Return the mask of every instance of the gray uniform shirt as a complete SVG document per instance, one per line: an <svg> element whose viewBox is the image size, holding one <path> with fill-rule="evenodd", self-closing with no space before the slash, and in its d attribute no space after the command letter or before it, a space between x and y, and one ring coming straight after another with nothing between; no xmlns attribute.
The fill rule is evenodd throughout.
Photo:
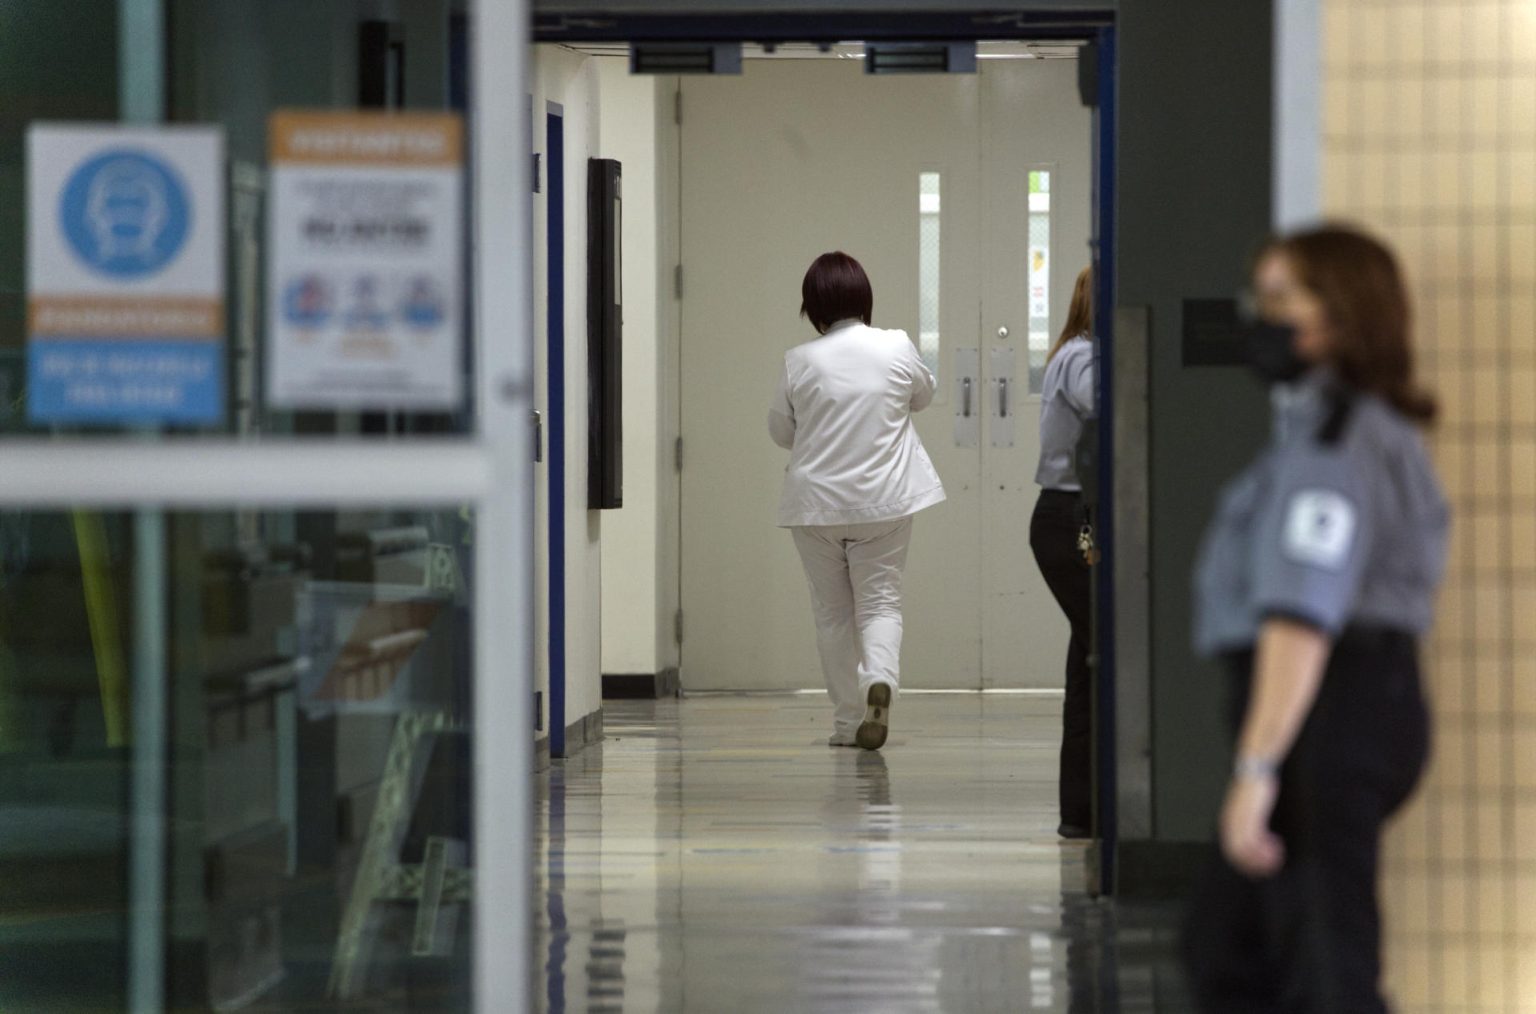
<svg viewBox="0 0 1536 1014"><path fill-rule="evenodd" d="M1047 365L1042 385L1041 424L1041 451L1035 482L1044 489L1080 492L1082 487L1075 468L1075 452L1085 421L1095 415L1094 368L1094 344L1087 336L1081 336L1068 341Z"/></svg>
<svg viewBox="0 0 1536 1014"><path fill-rule="evenodd" d="M1358 395L1338 440L1330 443L1319 436L1337 402L1329 393L1335 382L1327 371L1316 371L1294 386L1275 389L1275 438L1254 464L1225 489L1199 555L1196 573L1195 648L1203 656L1251 648L1263 620L1279 615L1302 621L1334 636L1353 623L1385 626L1421 635L1430 625L1434 597L1444 570L1449 510L1416 429L1378 397Z"/></svg>

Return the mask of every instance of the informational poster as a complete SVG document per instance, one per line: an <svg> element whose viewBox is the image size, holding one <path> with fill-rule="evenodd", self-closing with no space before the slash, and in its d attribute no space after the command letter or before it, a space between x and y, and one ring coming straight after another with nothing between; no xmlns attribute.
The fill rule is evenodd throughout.
<svg viewBox="0 0 1536 1014"><path fill-rule="evenodd" d="M463 130L456 115L279 111L270 120L267 404L288 409L456 410L462 401L463 241Z"/></svg>
<svg viewBox="0 0 1536 1014"><path fill-rule="evenodd" d="M224 143L218 128L97 126L36 124L29 129L27 163L28 419L35 424L205 424L221 421L224 410L225 262Z"/></svg>

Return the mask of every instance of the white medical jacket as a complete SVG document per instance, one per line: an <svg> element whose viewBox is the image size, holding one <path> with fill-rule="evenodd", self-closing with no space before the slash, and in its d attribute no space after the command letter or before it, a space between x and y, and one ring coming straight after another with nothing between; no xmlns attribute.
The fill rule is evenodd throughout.
<svg viewBox="0 0 1536 1014"><path fill-rule="evenodd" d="M855 320L837 324L824 335L786 352L783 374L769 414L769 431L776 444L791 451L776 521L780 527L859 524L904 517L945 500L944 488L917 432L911 415L930 404L937 384L904 331L875 329Z"/></svg>

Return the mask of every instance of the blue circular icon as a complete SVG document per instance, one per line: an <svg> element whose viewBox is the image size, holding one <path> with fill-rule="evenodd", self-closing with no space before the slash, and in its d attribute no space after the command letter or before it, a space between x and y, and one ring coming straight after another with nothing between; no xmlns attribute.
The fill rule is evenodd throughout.
<svg viewBox="0 0 1536 1014"><path fill-rule="evenodd" d="M126 149L106 151L81 165L66 182L59 209L63 232L77 256L91 269L119 279L136 279L161 270L181 252L190 231L190 205L186 188L175 169L148 153Z"/></svg>
<svg viewBox="0 0 1536 1014"><path fill-rule="evenodd" d="M332 313L332 300L329 287L319 275L305 274L289 282L285 289L283 305L285 317L292 325L303 328L319 328L328 323Z"/></svg>

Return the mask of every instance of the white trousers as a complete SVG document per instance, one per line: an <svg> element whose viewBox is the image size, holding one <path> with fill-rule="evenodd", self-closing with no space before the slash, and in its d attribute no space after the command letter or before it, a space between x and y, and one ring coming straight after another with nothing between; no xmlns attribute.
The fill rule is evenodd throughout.
<svg viewBox="0 0 1536 1014"><path fill-rule="evenodd" d="M901 587L913 523L911 516L889 521L853 525L796 527L791 530L807 575L817 630L817 642L825 682L834 706L834 732L851 736L863 720L868 689L873 683L884 682L895 691L899 685L899 663L902 635Z"/></svg>

